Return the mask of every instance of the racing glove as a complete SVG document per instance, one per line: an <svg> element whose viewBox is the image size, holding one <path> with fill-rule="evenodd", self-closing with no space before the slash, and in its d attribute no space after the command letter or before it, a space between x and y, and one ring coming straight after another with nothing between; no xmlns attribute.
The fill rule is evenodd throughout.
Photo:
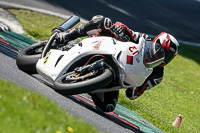
<svg viewBox="0 0 200 133"><path fill-rule="evenodd" d="M59 44L64 44L68 42L68 36L67 38L68 34L69 33L63 32L59 32L61 33L57 33L55 38L58 45Z"/></svg>
<svg viewBox="0 0 200 133"><path fill-rule="evenodd" d="M149 80L141 86L133 88L127 88L126 93L126 97L127 97L131 100L135 100L136 99L144 93L144 91L151 89L153 86L152 84Z"/></svg>
<svg viewBox="0 0 200 133"><path fill-rule="evenodd" d="M128 32L132 32L128 29L128 27L119 22L115 24L116 25L111 26L110 30L117 38L118 39L124 42L132 41L133 43L132 39L133 41L131 34Z"/></svg>
<svg viewBox="0 0 200 133"><path fill-rule="evenodd" d="M110 31L116 36L119 37L123 37L125 32L123 28L120 26L118 25L114 25L110 27Z"/></svg>

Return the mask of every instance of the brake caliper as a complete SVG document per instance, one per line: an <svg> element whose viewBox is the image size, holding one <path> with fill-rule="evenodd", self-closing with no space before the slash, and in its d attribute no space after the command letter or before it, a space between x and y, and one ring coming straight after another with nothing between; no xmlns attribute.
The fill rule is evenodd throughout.
<svg viewBox="0 0 200 133"><path fill-rule="evenodd" d="M78 73L82 75L93 71L102 70L107 67L107 65L104 61L103 59L100 60L95 62L89 65L84 66L82 67L78 67L75 69L75 73Z"/></svg>

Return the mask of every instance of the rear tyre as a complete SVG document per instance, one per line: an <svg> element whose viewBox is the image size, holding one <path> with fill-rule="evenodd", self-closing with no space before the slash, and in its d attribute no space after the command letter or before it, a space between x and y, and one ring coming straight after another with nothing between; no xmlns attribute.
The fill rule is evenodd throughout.
<svg viewBox="0 0 200 133"><path fill-rule="evenodd" d="M41 56L42 51L46 43L45 41L37 43L36 43L29 46L23 49L19 52L17 57L16 59L16 63L19 69L29 74L37 74L36 65L37 62Z"/></svg>
<svg viewBox="0 0 200 133"><path fill-rule="evenodd" d="M66 95L70 95L83 93L87 93L95 90L98 89L102 88L110 84L113 80L113 74L110 69L104 69L106 70L102 70L101 74L98 74L95 72L91 72L87 74L81 76L77 76L75 72L68 73L58 78L54 83L54 87L55 91L56 91L61 94ZM95 74L96 73L96 76Z"/></svg>

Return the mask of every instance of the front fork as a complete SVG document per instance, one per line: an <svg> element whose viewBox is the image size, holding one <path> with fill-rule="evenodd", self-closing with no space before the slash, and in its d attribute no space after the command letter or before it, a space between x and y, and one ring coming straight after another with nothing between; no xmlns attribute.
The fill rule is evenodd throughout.
<svg viewBox="0 0 200 133"><path fill-rule="evenodd" d="M77 73L83 75L92 71L103 71L103 70L108 68L109 69L114 73L113 69L106 63L104 59L100 59L102 60L99 60L89 65L83 66L84 67L79 67L75 68L75 73Z"/></svg>

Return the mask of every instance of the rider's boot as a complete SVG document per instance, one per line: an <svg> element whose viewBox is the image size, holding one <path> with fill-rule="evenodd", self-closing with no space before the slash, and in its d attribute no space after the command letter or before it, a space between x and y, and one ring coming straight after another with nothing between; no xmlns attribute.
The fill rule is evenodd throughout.
<svg viewBox="0 0 200 133"><path fill-rule="evenodd" d="M109 30L108 30L112 24L112 21L108 18L103 17L105 16L98 15L96 16L95 16L88 22L84 24L83 24L76 28L72 30L70 30L66 32L62 32L58 33L57 38L56 38L58 43L65 44L69 41L72 40L77 39L75 38L86 36L98 35L101 33L99 32L104 32L106 35ZM110 35L110 32L109 33Z"/></svg>
<svg viewBox="0 0 200 133"><path fill-rule="evenodd" d="M94 103L95 103L96 107L96 109L102 112L110 112L114 111L115 108L118 100L118 96L119 92L117 91L113 91L115 92L106 92L90 94Z"/></svg>

